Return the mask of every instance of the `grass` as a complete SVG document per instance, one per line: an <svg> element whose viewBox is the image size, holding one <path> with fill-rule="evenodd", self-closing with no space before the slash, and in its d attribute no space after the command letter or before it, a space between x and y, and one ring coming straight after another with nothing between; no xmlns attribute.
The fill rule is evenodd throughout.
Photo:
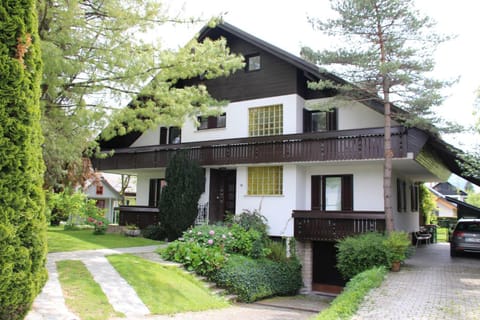
<svg viewBox="0 0 480 320"><path fill-rule="evenodd" d="M354 315L364 298L370 290L379 286L383 281L387 272L386 267L377 267L365 271L352 278L347 284L343 292L338 296L335 299L329 307L325 309L314 318L314 320L326 320L349 319Z"/></svg>
<svg viewBox="0 0 480 320"><path fill-rule="evenodd" d="M57 266L59 277L66 303L69 309L76 314L83 320L98 320L109 319L113 317L125 317L122 313L116 312L109 303L107 298L98 284L94 280L91 274L81 261L65 260L57 262Z"/></svg>
<svg viewBox="0 0 480 320"><path fill-rule="evenodd" d="M63 227L49 227L47 232L48 242L48 250L50 253L55 252L86 250L110 248L117 248L141 246L156 245L163 243L160 241L156 241L140 237L127 237L121 234L93 235L92 230L85 230L67 231L63 230Z"/></svg>
<svg viewBox="0 0 480 320"><path fill-rule="evenodd" d="M223 299L214 295L200 282L191 275L176 267L168 267L128 254L112 255L107 257L110 262L120 274L136 291L140 298L153 314L172 314L181 312L198 311L221 308L230 305Z"/></svg>

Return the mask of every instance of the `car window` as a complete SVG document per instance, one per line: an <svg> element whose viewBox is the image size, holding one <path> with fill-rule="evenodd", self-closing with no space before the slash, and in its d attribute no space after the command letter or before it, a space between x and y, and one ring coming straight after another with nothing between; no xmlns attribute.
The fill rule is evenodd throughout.
<svg viewBox="0 0 480 320"><path fill-rule="evenodd" d="M480 232L480 223L478 222L465 222L463 223L459 223L457 227L457 230L464 231L471 231Z"/></svg>

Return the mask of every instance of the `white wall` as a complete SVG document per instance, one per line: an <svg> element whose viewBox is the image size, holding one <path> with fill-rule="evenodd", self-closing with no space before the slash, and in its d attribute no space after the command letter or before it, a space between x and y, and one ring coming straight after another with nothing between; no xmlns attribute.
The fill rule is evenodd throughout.
<svg viewBox="0 0 480 320"><path fill-rule="evenodd" d="M226 113L226 127L212 129L198 130L194 122L189 118L182 128L182 142L193 142L235 138L248 137L248 108L267 106L278 104L283 104L283 115L284 121L283 128L284 134L303 133L303 110L306 101L301 97L295 94L229 103L224 109ZM329 98L309 100L307 102L324 103L338 107L338 129L342 130L375 127L383 127L383 115L358 102L337 102ZM134 147L157 145L159 141L160 134L159 127L148 131L141 135L131 146Z"/></svg>
<svg viewBox="0 0 480 320"><path fill-rule="evenodd" d="M457 211L452 208L446 205L440 201L437 201L436 203L439 217L457 217Z"/></svg>
<svg viewBox="0 0 480 320"><path fill-rule="evenodd" d="M410 179L395 172L392 172L392 204L394 215L394 226L396 230L408 232L414 232L419 230L419 211L411 211L411 200L410 185L415 182ZM406 182L406 212L398 212L397 191L397 179L400 179Z"/></svg>
<svg viewBox="0 0 480 320"><path fill-rule="evenodd" d="M237 186L236 209L236 214L241 213L244 209L251 210L257 209L263 215L267 218L269 226L269 234L275 236L293 236L293 221L291 217L293 209L296 209L296 187L302 182L298 174L298 171L295 165L285 165L283 168L283 195L265 196L253 196L247 194L248 168L244 166L237 168Z"/></svg>
<svg viewBox="0 0 480 320"><path fill-rule="evenodd" d="M157 171L151 171L139 172L137 175L137 184L136 201L136 205L143 206L147 206L149 201L149 197L150 179L158 179L165 178L165 169L160 169Z"/></svg>
<svg viewBox="0 0 480 320"><path fill-rule="evenodd" d="M311 203L311 175L336 175L353 174L353 206L355 211L383 211L383 170L382 172L383 162L378 161L373 163L369 162L343 163L336 165L318 165L307 168L306 175L306 189L304 201L305 208L310 209Z"/></svg>
<svg viewBox="0 0 480 320"><path fill-rule="evenodd" d="M184 126L182 130L182 142L193 142L244 137L248 137L248 118L249 114L248 109L250 108L266 106L279 104L283 105L283 112L284 124L283 126L284 134L295 133L299 131L297 120L298 116L297 111L298 96L294 94L290 95L244 101L230 103L225 109L226 115L226 128L220 128L201 130L198 131L193 121L188 121Z"/></svg>
<svg viewBox="0 0 480 320"><path fill-rule="evenodd" d="M160 127L157 127L157 128L149 130L143 133L131 146L132 147L148 146L157 145L160 143Z"/></svg>

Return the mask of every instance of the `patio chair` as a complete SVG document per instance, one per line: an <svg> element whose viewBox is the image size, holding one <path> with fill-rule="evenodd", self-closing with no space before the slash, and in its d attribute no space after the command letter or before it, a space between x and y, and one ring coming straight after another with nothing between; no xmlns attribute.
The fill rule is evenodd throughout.
<svg viewBox="0 0 480 320"><path fill-rule="evenodd" d="M420 241L425 241L425 244L429 244L431 243L431 239L432 235L428 233L416 232L415 233L416 243L416 247L418 247L419 240Z"/></svg>

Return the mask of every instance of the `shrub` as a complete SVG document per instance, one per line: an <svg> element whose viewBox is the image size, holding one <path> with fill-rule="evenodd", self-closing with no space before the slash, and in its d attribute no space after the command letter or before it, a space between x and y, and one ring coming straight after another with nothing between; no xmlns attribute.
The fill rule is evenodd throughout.
<svg viewBox="0 0 480 320"><path fill-rule="evenodd" d="M287 295L294 294L303 286L301 275L301 264L295 259L282 262L277 262L265 259L253 259L238 255L232 255L228 260L224 267L218 270L213 274L212 279L220 286L227 288L227 290L237 295L240 301L251 302L267 297L277 295Z"/></svg>
<svg viewBox="0 0 480 320"><path fill-rule="evenodd" d="M340 241L336 246L338 248L337 261L337 268L345 279L348 279L364 271L374 267L383 266L390 267L390 261L387 249L384 243L385 237L378 233L366 233L360 235L346 238Z"/></svg>
<svg viewBox="0 0 480 320"><path fill-rule="evenodd" d="M162 225L161 224L157 224L155 225L150 225L146 227L146 228L142 230L142 236L149 239L156 240L165 240L166 236L166 232Z"/></svg>
<svg viewBox="0 0 480 320"><path fill-rule="evenodd" d="M313 319L317 320L327 320L350 319L352 315L354 315L360 304L371 289L378 287L383 281L387 272L385 267L381 266L364 271L360 273L350 280L341 294L335 298L335 299L328 308L323 310L318 316Z"/></svg>
<svg viewBox="0 0 480 320"><path fill-rule="evenodd" d="M271 241L269 245L268 244L269 253L267 256L268 259L275 261L285 261L287 260L286 247L284 243L283 242L275 241Z"/></svg>
<svg viewBox="0 0 480 320"><path fill-rule="evenodd" d="M183 264L188 271L194 271L201 275L209 277L216 271L223 267L226 261L226 257L223 251L218 247L207 247L195 242L189 242L175 241L171 243L164 249L160 252L162 257L167 260L177 262Z"/></svg>
<svg viewBox="0 0 480 320"><path fill-rule="evenodd" d="M46 280L47 274L45 267L46 247L45 197L42 187L44 168L41 145L43 140L40 125L40 83L42 74L35 0L23 1L0 1L0 8L0 91L1 95L0 102L0 206L1 210L0 229L0 319L4 320L23 319Z"/></svg>
<svg viewBox="0 0 480 320"><path fill-rule="evenodd" d="M160 213L160 223L164 227L169 241L176 239L193 224L197 215L198 200L204 189L205 180L203 170L196 162L189 160L183 152L177 152L170 160L166 170L166 185L161 195L159 207Z"/></svg>
<svg viewBox="0 0 480 320"><path fill-rule="evenodd" d="M233 236L228 227L220 226L204 225L200 225L202 226L197 226L183 233L182 239L186 242L195 242L203 246L212 247L220 247L225 250L231 252L229 249L232 246Z"/></svg>
<svg viewBox="0 0 480 320"><path fill-rule="evenodd" d="M383 243L386 247L390 264L397 261L403 261L407 256L410 245L410 241L407 233L403 232L394 231L389 233L388 237L385 239Z"/></svg>

